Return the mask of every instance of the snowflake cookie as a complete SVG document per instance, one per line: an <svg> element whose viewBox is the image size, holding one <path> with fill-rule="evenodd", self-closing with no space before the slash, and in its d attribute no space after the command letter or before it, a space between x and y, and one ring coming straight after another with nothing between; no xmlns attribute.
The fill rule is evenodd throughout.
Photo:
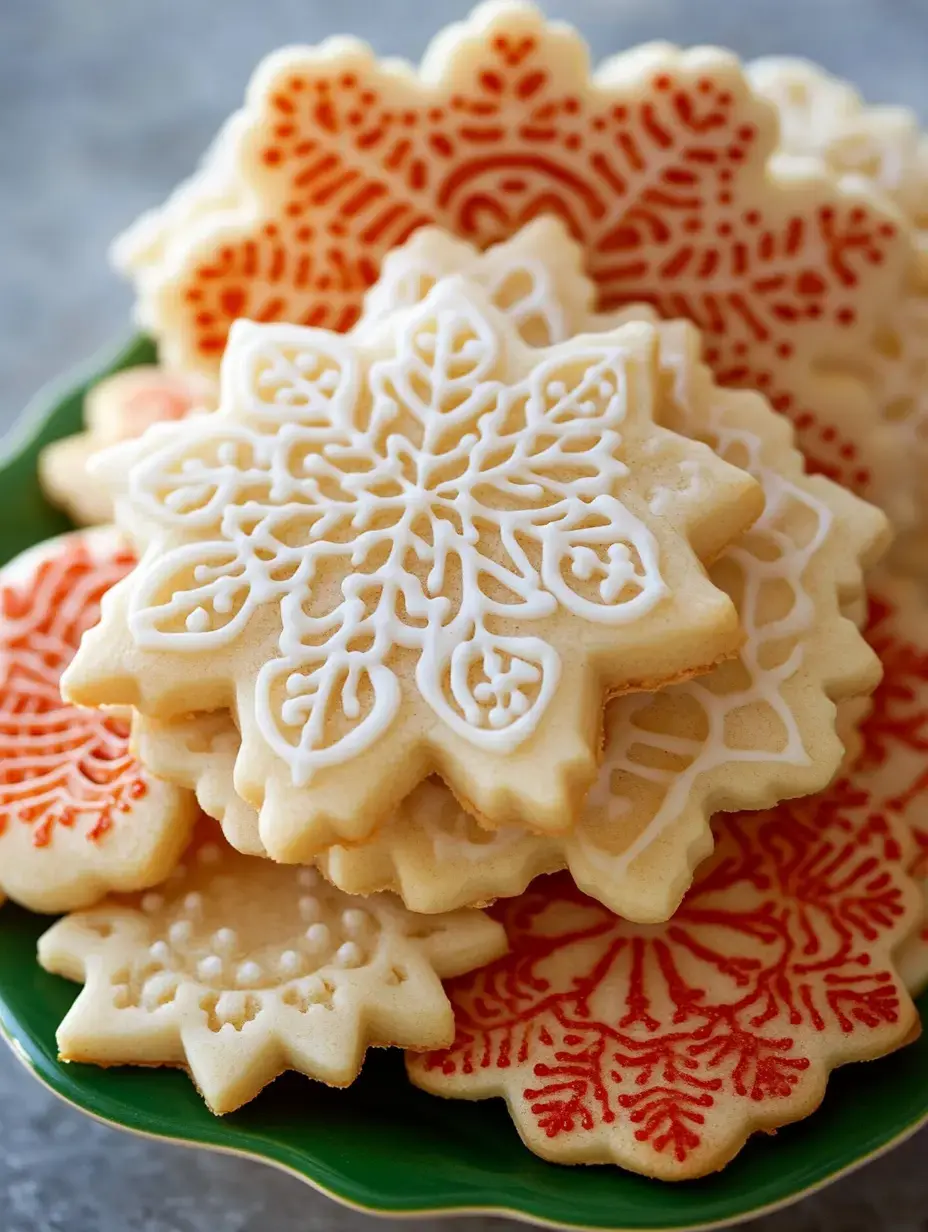
<svg viewBox="0 0 928 1232"><path fill-rule="evenodd" d="M868 583L870 603L868 637L883 665L884 676L859 724L857 751L853 769L855 777L885 799L887 811L909 823L916 846L908 870L922 887L928 916L928 602L923 591L911 581L880 570ZM897 956L899 968L913 996L928 986L928 928L924 925L905 942Z"/></svg>
<svg viewBox="0 0 928 1232"><path fill-rule="evenodd" d="M335 1087L350 1084L358 1074L368 1046L437 1047L453 1038L453 1017L440 979L464 973L498 957L507 947L502 927L476 910L421 919L385 895L358 901L326 885L313 870L284 867L237 854L203 833L164 885L145 894L109 899L96 908L64 917L39 940L39 961L45 969L85 984L56 1033L61 1058L102 1064L176 1065L187 1068L212 1111L220 1115L243 1105L284 1070L294 1069Z"/></svg>
<svg viewBox="0 0 928 1232"><path fill-rule="evenodd" d="M363 294L376 280L385 254L422 225L434 224L486 248L543 213L560 216L583 245L586 268L596 283L600 309L647 301L669 318L688 317L706 332L708 361L724 384L762 389L801 428L801 446L820 468L865 492L870 483L872 407L854 372L882 315L896 299L913 246L889 203L880 206L862 185L851 188L826 169L771 163L777 140L776 114L752 90L737 59L714 48L641 47L610 59L591 74L587 48L576 31L549 21L530 3L486 3L436 37L419 70L393 60L380 62L365 44L346 38L278 51L258 66L242 110L234 116L199 174L156 216L149 215L118 250L136 285L138 317L155 336L169 365L215 373L233 319L283 320L348 330L360 314Z"/></svg>
<svg viewBox="0 0 928 1232"><path fill-rule="evenodd" d="M856 365L880 418L868 441L872 475L869 497L890 513L901 533L892 559L919 573L928 572L928 495L923 479L928 467L928 137L921 133L916 115L905 107L866 105L853 87L805 60L770 57L748 67L754 87L779 109L784 151L818 158L835 173L862 176L894 199L912 227L919 252L904 291L880 318L869 344L862 349Z"/></svg>
<svg viewBox="0 0 928 1232"><path fill-rule="evenodd" d="M879 664L844 613L863 593L862 571L886 542L885 520L876 510L822 478L805 476L787 424L755 396L718 389L700 364L695 330L681 323L658 325L663 379L671 393L664 410L677 431L698 437L755 475L764 488L768 509L743 542L725 552L712 571L736 603L748 638L738 660L697 681L674 687L653 698L640 694L613 702L607 712L607 739L600 776L575 832L565 839L542 838L511 827L489 834L436 783L422 784L372 837L357 845L332 847L317 859L322 872L348 893L397 890L412 909L428 912L519 893L535 875L568 865L586 890L621 914L637 919L666 919L680 900L697 860L708 853L710 812L717 808L767 807L786 797L822 789L842 759L832 700L874 687ZM486 254L433 229L423 229L386 259L380 284L367 302L360 331L379 318L383 304L417 302L442 278L461 271L481 283L527 338L545 346L576 332L603 330L619 318L592 313L594 288L581 272L580 251L556 220L544 218ZM250 853L262 851L257 815L234 792L232 772L240 739L228 715L214 714L168 723L139 720L140 757L154 772L195 789L205 811L221 820L230 843Z"/></svg>
<svg viewBox="0 0 928 1232"><path fill-rule="evenodd" d="M826 793L763 813L719 815L715 820L716 850L672 920L660 927L629 924L582 894L565 874L538 880L522 897L498 903L491 912L506 927L511 952L493 965L446 985L455 1009L458 1034L452 1048L408 1057L412 1082L444 1098L505 1098L520 1134L530 1150L557 1163L610 1163L670 1181L700 1176L725 1166L754 1131L768 1131L811 1114L822 1099L829 1071L843 1063L873 1059L906 1044L918 1030L918 1016L893 962L893 951L920 919L920 894L902 866L909 837L880 797L845 779Z"/></svg>
<svg viewBox="0 0 928 1232"><path fill-rule="evenodd" d="M195 409L210 407L212 394L209 382L200 375L171 373L154 365L141 365L106 377L86 394L84 409L85 431L53 442L43 449L39 458L39 471L42 488L49 501L65 510L75 523L86 526L112 520L112 501L108 492L86 472L88 460L96 451L119 441L140 436L152 423L181 418Z"/></svg>
<svg viewBox="0 0 928 1232"><path fill-rule="evenodd" d="M84 632L99 619L101 595L132 567L135 559L112 531L67 536L38 545L0 570L0 891L32 910L54 912L89 906L110 890L138 890L164 879L185 847L197 809L192 794L154 779L129 752L129 722L117 715L81 710L62 701L58 683Z"/></svg>
<svg viewBox="0 0 928 1232"><path fill-rule="evenodd" d="M362 840L428 774L436 771L489 827L518 823L544 832L568 829L595 774L605 697L700 673L735 652L743 639L733 603L705 575L697 551L715 553L756 519L764 501L757 481L707 448L654 423L663 395L656 327L640 321L542 349L530 348L477 284L456 276L437 283L422 301L353 336L289 325L236 324L224 362L221 408L214 414L162 426L101 456L99 469L117 493L117 517L147 549L134 573L108 596L101 624L87 637L66 678L66 695L82 704L129 704L162 719L200 710L234 707L243 737L235 784L245 799L264 808L262 840L274 858L305 861L333 842Z"/></svg>

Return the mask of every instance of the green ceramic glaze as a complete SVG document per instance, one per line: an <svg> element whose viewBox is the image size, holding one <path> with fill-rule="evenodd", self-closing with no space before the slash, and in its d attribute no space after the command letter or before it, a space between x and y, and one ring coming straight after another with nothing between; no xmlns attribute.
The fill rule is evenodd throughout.
<svg viewBox="0 0 928 1232"><path fill-rule="evenodd" d="M608 1167L563 1169L538 1160L523 1147L500 1100L479 1103L445 1102L415 1090L406 1082L400 1054L373 1053L359 1081L346 1091L333 1091L292 1074L280 1079L243 1110L219 1120L210 1114L185 1075L175 1071L101 1069L57 1062L53 1030L75 996L76 986L40 971L34 959L36 940L49 922L8 904L0 912L0 1026L22 1060L55 1092L89 1113L127 1129L207 1147L245 1153L287 1169L342 1201L384 1214L483 1211L575 1227L621 1229L691 1229L737 1221L795 1199L887 1148L928 1120L928 1037L883 1061L851 1067L834 1075L823 1107L810 1118L771 1137L755 1139L721 1175L678 1185L659 1184ZM39 447L80 427L83 394L105 372L153 360L152 344L139 337L114 356L99 362L35 402L0 462L0 562L35 542L68 528L67 520L44 503L35 474ZM919 1002L923 1015L928 1015L928 993Z"/></svg>

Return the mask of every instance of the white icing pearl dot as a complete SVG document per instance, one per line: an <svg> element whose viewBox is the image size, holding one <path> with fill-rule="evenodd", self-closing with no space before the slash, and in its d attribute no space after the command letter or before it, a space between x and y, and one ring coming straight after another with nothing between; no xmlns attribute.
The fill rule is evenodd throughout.
<svg viewBox="0 0 928 1232"><path fill-rule="evenodd" d="M278 968L282 974L290 976L298 973L302 965L300 954L294 950L287 950L282 953L278 961Z"/></svg>
<svg viewBox="0 0 928 1232"><path fill-rule="evenodd" d="M198 607L187 616L185 622L186 629L191 632L204 632L209 629L210 623L210 617L206 610L202 607Z"/></svg>
<svg viewBox="0 0 928 1232"><path fill-rule="evenodd" d="M202 979L206 980L218 978L222 974L223 968L222 959L216 955L209 955L198 963L197 970L198 976Z"/></svg>
<svg viewBox="0 0 928 1232"><path fill-rule="evenodd" d="M305 935L308 942L315 948L320 948L329 944L330 938L330 930L325 924L315 923L308 928Z"/></svg>
<svg viewBox="0 0 928 1232"><path fill-rule="evenodd" d="M150 892L143 895L141 902L141 907L144 912L150 914L157 912L163 907L165 901L163 896L157 893Z"/></svg>
<svg viewBox="0 0 928 1232"><path fill-rule="evenodd" d="M152 1011L156 1009L168 999L168 995L175 988L175 979L170 973L160 972L150 977L145 982L142 988L142 1004L147 1010Z"/></svg>
<svg viewBox="0 0 928 1232"><path fill-rule="evenodd" d="M321 907L319 901L315 897L306 895L307 896L301 896L298 902L298 908L303 921L310 922L318 920L321 914Z"/></svg>
<svg viewBox="0 0 928 1232"><path fill-rule="evenodd" d="M177 945L183 944L190 940L192 932L192 926L188 920L175 921L168 930L168 935L172 944Z"/></svg>
<svg viewBox="0 0 928 1232"><path fill-rule="evenodd" d="M312 888L319 884L319 874L314 868L300 868L297 874L297 880L299 885L305 888Z"/></svg>
<svg viewBox="0 0 928 1232"><path fill-rule="evenodd" d="M221 854L219 846L214 843L207 843L200 847L197 853L197 859L200 864L207 865L211 865L215 864L220 860Z"/></svg>
<svg viewBox="0 0 928 1232"><path fill-rule="evenodd" d="M232 950L238 942L238 935L234 928L219 928L213 934L213 944L217 950Z"/></svg>
<svg viewBox="0 0 928 1232"><path fill-rule="evenodd" d="M170 948L164 940L158 940L149 947L149 953L152 959L159 962L166 962L170 956Z"/></svg>
<svg viewBox="0 0 928 1232"><path fill-rule="evenodd" d="M251 984L256 982L262 978L263 972L261 966L257 963L253 961L246 961L239 965L236 974L236 979L239 984Z"/></svg>
<svg viewBox="0 0 928 1232"><path fill-rule="evenodd" d="M203 903L203 898L201 894L197 892L191 892L186 895L183 901L183 905L186 911L193 913L198 912L202 909Z"/></svg>
<svg viewBox="0 0 928 1232"><path fill-rule="evenodd" d="M346 931L350 933L356 933L364 929L369 920L369 916L365 911L358 909L346 909L341 916L341 922Z"/></svg>
<svg viewBox="0 0 928 1232"><path fill-rule="evenodd" d="M349 941L342 944L338 949L335 956L336 961L340 966L347 967L351 967L358 966L362 960L361 949L353 942Z"/></svg>

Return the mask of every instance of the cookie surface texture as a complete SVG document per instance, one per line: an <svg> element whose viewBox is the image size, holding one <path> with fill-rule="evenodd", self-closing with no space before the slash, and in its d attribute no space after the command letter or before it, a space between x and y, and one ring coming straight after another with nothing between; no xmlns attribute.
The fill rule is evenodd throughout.
<svg viewBox="0 0 928 1232"><path fill-rule="evenodd" d="M197 811L192 794L154 779L129 752L129 723L124 716L81 710L61 700L58 683L84 632L98 620L102 595L134 566L134 556L112 530L60 537L23 554L0 570L0 891L32 910L55 912L89 905L112 889L138 889L155 883L167 876L186 844Z"/></svg>
<svg viewBox="0 0 928 1232"><path fill-rule="evenodd" d="M211 1109L218 1115L240 1107L285 1069L295 1069L332 1086L347 1086L358 1075L367 1046L416 1046L453 1037L452 1014L440 981L496 958L506 947L501 927L477 911L420 919L386 896L357 901L324 884L314 870L287 868L242 856L215 842L207 832L198 836L168 882L147 894L109 899L92 910L63 917L39 941L39 959L44 968L85 984L56 1035L62 1059L106 1064L174 1065L188 1069Z"/></svg>

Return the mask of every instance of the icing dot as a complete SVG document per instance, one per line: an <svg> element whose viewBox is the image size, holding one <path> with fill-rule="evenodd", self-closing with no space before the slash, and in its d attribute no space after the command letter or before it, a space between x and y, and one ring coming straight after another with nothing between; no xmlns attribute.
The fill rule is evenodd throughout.
<svg viewBox="0 0 928 1232"><path fill-rule="evenodd" d="M298 908L301 916L305 921L310 922L318 920L321 914L321 908L318 899L312 896L305 895L300 897L298 904Z"/></svg>
<svg viewBox="0 0 928 1232"><path fill-rule="evenodd" d="M287 950L282 953L278 961L278 967L281 973L288 976L298 974L302 964L300 954L294 950Z"/></svg>
<svg viewBox="0 0 928 1232"><path fill-rule="evenodd" d="M198 975L201 979L208 980L217 978L222 975L223 967L222 959L216 955L209 955L203 959L198 963L197 970Z"/></svg>
<svg viewBox="0 0 928 1232"><path fill-rule="evenodd" d="M219 846L214 843L206 843L197 851L197 859L200 864L207 865L211 865L215 864L220 860L221 854Z"/></svg>
<svg viewBox="0 0 928 1232"><path fill-rule="evenodd" d="M320 948L328 944L330 940L330 930L325 924L319 923L313 923L306 931L306 940L315 948Z"/></svg>
<svg viewBox="0 0 928 1232"><path fill-rule="evenodd" d="M314 868L302 868L298 870L297 877L298 884L307 888L315 887L319 882L319 873Z"/></svg>
<svg viewBox="0 0 928 1232"><path fill-rule="evenodd" d="M227 928L221 928L213 935L213 944L220 949L232 949L237 943L238 938L236 933L233 929Z"/></svg>
<svg viewBox="0 0 928 1232"><path fill-rule="evenodd" d="M186 874L187 870L185 865L182 863L176 866L169 876L169 880L176 881L183 879Z"/></svg>
<svg viewBox="0 0 928 1232"><path fill-rule="evenodd" d="M183 905L185 910L192 913L198 912L202 910L203 902L203 898L201 894L197 892L191 892L186 895L183 901Z"/></svg>
<svg viewBox="0 0 928 1232"><path fill-rule="evenodd" d="M247 984L254 983L261 979L263 975L263 971L260 965L253 961L246 961L239 965L236 974L236 979L239 984Z"/></svg>
<svg viewBox="0 0 928 1232"><path fill-rule="evenodd" d="M175 922L171 925L168 932L169 938L172 944L177 945L186 943L190 939L192 932L192 926L190 922L185 920Z"/></svg>
<svg viewBox="0 0 928 1232"><path fill-rule="evenodd" d="M141 908L145 913L150 914L157 912L163 907L165 901L163 896L157 893L150 892L143 895L141 902Z"/></svg>
<svg viewBox="0 0 928 1232"><path fill-rule="evenodd" d="M360 949L353 941L348 941L339 946L335 956L336 961L340 966L347 967L354 967L359 965L362 961L362 954Z"/></svg>
<svg viewBox="0 0 928 1232"><path fill-rule="evenodd" d="M210 617L206 610L202 607L198 607L188 615L185 621L185 626L189 632L204 632L210 627Z"/></svg>
<svg viewBox="0 0 928 1232"><path fill-rule="evenodd" d="M546 388L546 392L552 399L561 399L567 394L567 385L562 381L550 381Z"/></svg>
<svg viewBox="0 0 928 1232"><path fill-rule="evenodd" d="M348 909L343 912L341 916L341 922L346 931L352 933L360 931L369 923L369 917L366 911L358 909Z"/></svg>
<svg viewBox="0 0 928 1232"><path fill-rule="evenodd" d="M152 959L159 962L164 962L168 960L170 956L170 948L164 940L158 940L149 947L149 953Z"/></svg>

